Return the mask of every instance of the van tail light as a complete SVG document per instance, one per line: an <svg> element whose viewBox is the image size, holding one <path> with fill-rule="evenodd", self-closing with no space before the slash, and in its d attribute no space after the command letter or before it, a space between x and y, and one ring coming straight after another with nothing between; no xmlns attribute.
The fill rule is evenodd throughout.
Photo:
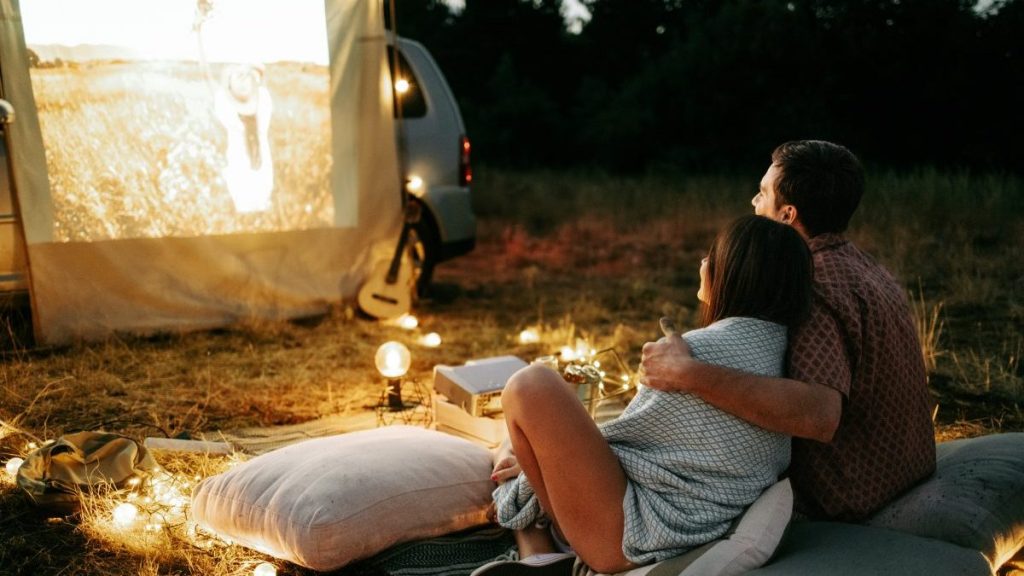
<svg viewBox="0 0 1024 576"><path fill-rule="evenodd" d="M465 135L461 135L459 141L459 185L464 187L469 185L472 180L471 153L471 144L469 138Z"/></svg>

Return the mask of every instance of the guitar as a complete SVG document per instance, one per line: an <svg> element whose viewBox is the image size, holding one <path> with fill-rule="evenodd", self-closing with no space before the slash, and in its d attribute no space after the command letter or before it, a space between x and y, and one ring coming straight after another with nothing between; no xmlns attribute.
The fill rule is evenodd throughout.
<svg viewBox="0 0 1024 576"><path fill-rule="evenodd" d="M391 262L385 261L378 262L358 293L357 302L363 312L377 319L394 319L408 312L411 308L416 280L414 269L410 258L403 258L410 230L420 218L420 205L414 202L406 202L403 226Z"/></svg>

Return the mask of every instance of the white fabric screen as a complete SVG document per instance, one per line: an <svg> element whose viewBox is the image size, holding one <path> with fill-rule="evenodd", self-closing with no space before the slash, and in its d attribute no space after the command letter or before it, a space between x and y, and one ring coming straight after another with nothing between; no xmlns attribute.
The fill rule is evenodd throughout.
<svg viewBox="0 0 1024 576"><path fill-rule="evenodd" d="M0 59L5 95L18 111L11 135L16 187L27 241L37 340L50 344L120 332L141 333L213 327L244 318L288 318L323 312L329 304L353 296L374 260L392 254L400 226L401 198L381 2L369 0L30 0L0 0L3 22Z"/></svg>

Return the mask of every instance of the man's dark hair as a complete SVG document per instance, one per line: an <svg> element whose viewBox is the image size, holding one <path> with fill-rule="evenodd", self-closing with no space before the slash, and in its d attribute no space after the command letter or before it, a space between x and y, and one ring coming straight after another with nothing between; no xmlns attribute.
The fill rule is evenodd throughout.
<svg viewBox="0 0 1024 576"><path fill-rule="evenodd" d="M844 232L863 195L864 183L863 169L857 157L845 147L830 142L813 140L787 142L777 147L772 154L772 162L781 170L775 184L777 208L784 204L796 206L798 219L810 237L820 234Z"/></svg>
<svg viewBox="0 0 1024 576"><path fill-rule="evenodd" d="M737 316L751 317L778 323L794 328L802 322L809 310L812 292L812 261L810 251L803 237L792 227L764 217L749 215L738 219L718 235L709 250L705 284L707 302L703 310L702 324L706 326L721 319Z"/></svg>

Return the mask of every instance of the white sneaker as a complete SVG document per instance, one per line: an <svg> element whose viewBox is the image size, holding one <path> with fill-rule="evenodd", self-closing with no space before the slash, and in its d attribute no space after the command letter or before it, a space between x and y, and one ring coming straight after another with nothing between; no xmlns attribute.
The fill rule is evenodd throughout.
<svg viewBox="0 0 1024 576"><path fill-rule="evenodd" d="M571 553L544 553L533 555L518 561L499 560L481 566L472 572L470 576L518 576L522 575L535 576L570 576L577 555Z"/></svg>

